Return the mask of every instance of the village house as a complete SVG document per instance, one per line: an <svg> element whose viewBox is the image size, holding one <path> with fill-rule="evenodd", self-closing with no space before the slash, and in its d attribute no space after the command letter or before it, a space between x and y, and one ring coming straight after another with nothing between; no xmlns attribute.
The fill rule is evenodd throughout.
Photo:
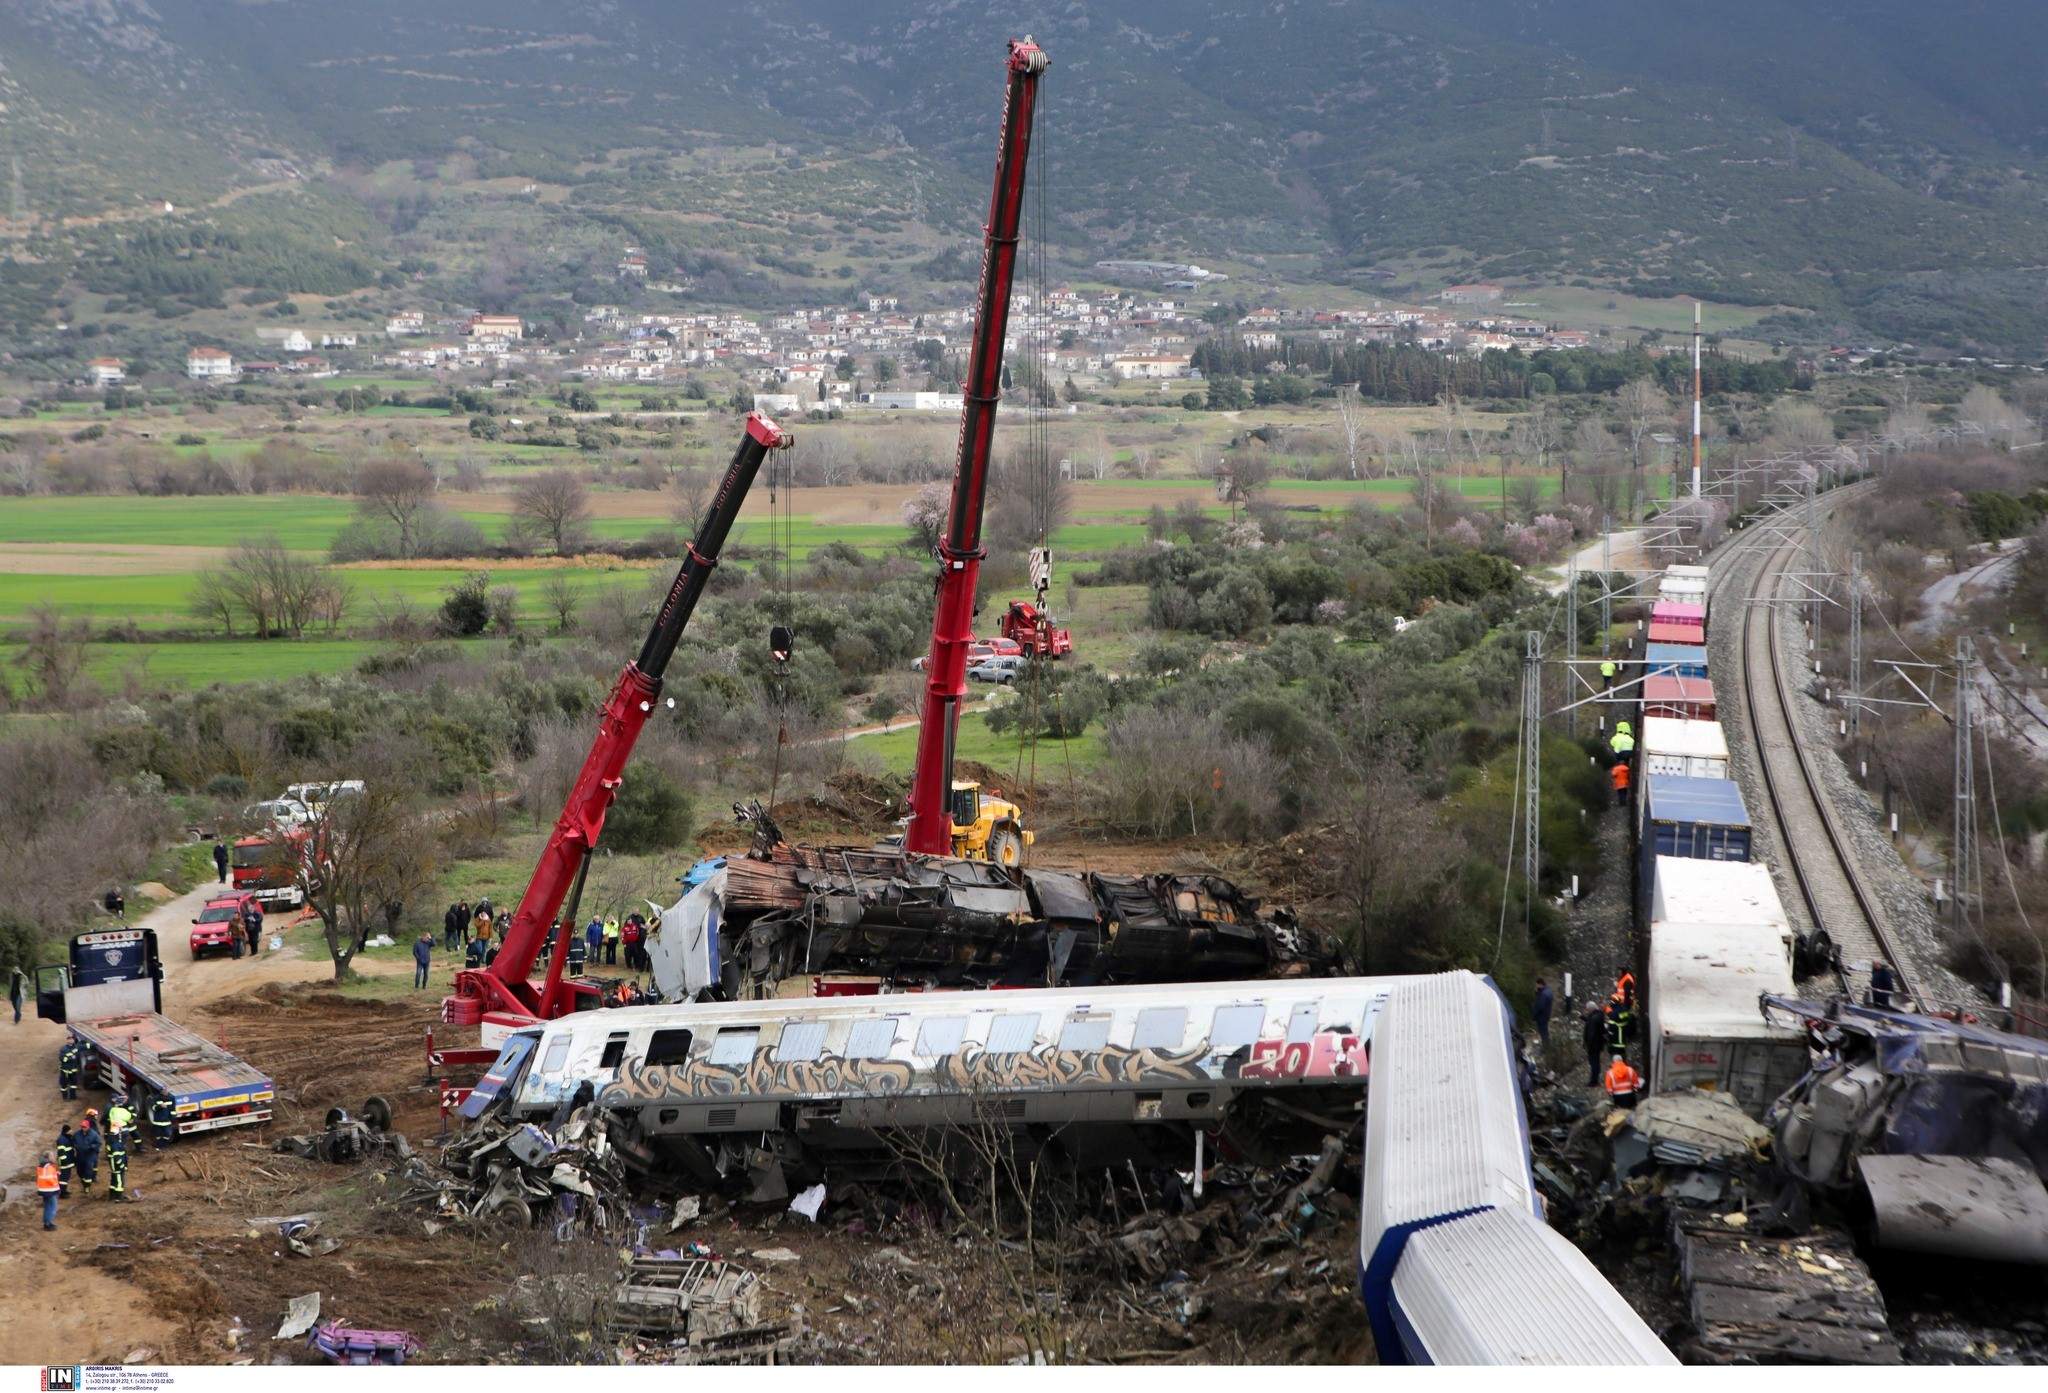
<svg viewBox="0 0 2048 1393"><path fill-rule="evenodd" d="M230 379L238 375L234 359L223 349L202 347L189 350L186 359L186 375L193 380Z"/></svg>
<svg viewBox="0 0 2048 1393"><path fill-rule="evenodd" d="M393 337L420 335L426 333L426 325L424 311L402 311L395 314L387 321L386 334Z"/></svg>
<svg viewBox="0 0 2048 1393"><path fill-rule="evenodd" d="M516 341L523 336L523 324L519 317L507 315L492 315L479 313L471 316L465 324L463 331L473 339L501 342Z"/></svg>
<svg viewBox="0 0 2048 1393"><path fill-rule="evenodd" d="M617 273L621 278L646 279L648 275L648 263L645 258L637 255L627 255L621 259L617 265Z"/></svg>
<svg viewBox="0 0 2048 1393"><path fill-rule="evenodd" d="M308 335L301 329L292 329L285 333L281 342L281 350L287 353L306 353L311 351L313 345Z"/></svg>
<svg viewBox="0 0 2048 1393"><path fill-rule="evenodd" d="M354 332L344 332L328 331L321 334L320 347L327 349L341 348L352 349L358 347L358 335Z"/></svg>
<svg viewBox="0 0 2048 1393"><path fill-rule="evenodd" d="M1108 366L1113 376L1120 380L1147 379L1170 379L1187 377L1191 369L1191 358L1184 354L1160 354L1156 355L1136 355L1119 357L1111 361Z"/></svg>
<svg viewBox="0 0 2048 1393"><path fill-rule="evenodd" d="M87 366L87 378L92 386L102 388L122 383L126 380L125 364L119 359L108 357L92 359Z"/></svg>
<svg viewBox="0 0 2048 1393"><path fill-rule="evenodd" d="M1440 293L1439 298L1445 304L1476 305L1497 304L1503 297L1503 289L1499 285L1487 284L1467 284L1448 287Z"/></svg>

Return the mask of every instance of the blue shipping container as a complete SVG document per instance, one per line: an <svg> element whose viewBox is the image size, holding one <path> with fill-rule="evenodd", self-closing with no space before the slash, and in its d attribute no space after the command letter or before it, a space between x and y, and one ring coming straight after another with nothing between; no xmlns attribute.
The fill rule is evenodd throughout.
<svg viewBox="0 0 2048 1393"><path fill-rule="evenodd" d="M1640 863L1639 888L1642 906L1647 907L1654 892L1655 857L1661 856L1744 862L1751 860L1751 826L1738 784L1732 779L1697 778L1652 774L1643 779L1638 827Z"/></svg>
<svg viewBox="0 0 2048 1393"><path fill-rule="evenodd" d="M1646 644L1644 664L1644 676L1664 675L1703 678L1708 677L1708 660L1705 648L1691 645L1663 643Z"/></svg>

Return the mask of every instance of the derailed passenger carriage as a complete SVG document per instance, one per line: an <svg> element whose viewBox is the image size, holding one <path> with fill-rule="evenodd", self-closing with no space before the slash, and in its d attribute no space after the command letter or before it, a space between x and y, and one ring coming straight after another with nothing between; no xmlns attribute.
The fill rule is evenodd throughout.
<svg viewBox="0 0 2048 1393"><path fill-rule="evenodd" d="M588 1104L608 1119L623 1153L646 1169L677 1163L706 1182L744 1170L766 1185L769 1170L805 1174L827 1155L886 1149L885 1133L988 1124L1014 1130L1037 1146L1052 1143L1079 1163L1143 1157L1185 1166L1195 1154L1196 1134L1221 1130L1246 1150L1281 1154L1357 1126L1363 1108L1368 1043L1392 979L1326 978L1283 983L1219 983L755 1000L582 1013L513 1035L465 1112L536 1121ZM1260 1100L1285 1096L1285 1108L1264 1108Z"/></svg>

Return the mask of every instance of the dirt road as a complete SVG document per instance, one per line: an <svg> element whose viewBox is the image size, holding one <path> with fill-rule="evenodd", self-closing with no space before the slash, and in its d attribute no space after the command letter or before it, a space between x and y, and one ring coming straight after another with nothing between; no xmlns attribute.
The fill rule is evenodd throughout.
<svg viewBox="0 0 2048 1393"><path fill-rule="evenodd" d="M42 1234L23 1211L33 1205L32 1167L64 1122L75 1120L87 1106L105 1107L104 1095L89 1092L73 1103L61 1099L56 1084L56 1055L64 1033L60 1026L34 1018L31 1002L19 1027L1 1022L9 1048L0 1051L0 1177L6 1177L8 1231L24 1238L0 1253L0 1364L72 1363L107 1356L117 1361L138 1347L161 1347L171 1328L138 1299L135 1288L78 1259L78 1252L95 1248L90 1235L81 1233L78 1188L65 1204L56 1233ZM168 1013L180 1019L199 1007L267 984L315 981L331 976L331 964L290 947L255 959L192 961L189 950L189 922L222 886L211 881L142 915L136 922L158 931L164 962L164 1001ZM138 1158L134 1173L139 1187L153 1161Z"/></svg>

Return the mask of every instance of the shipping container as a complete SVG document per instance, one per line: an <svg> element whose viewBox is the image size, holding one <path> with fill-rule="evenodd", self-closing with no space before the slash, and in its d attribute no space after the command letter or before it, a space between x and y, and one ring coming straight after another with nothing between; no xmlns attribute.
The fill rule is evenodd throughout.
<svg viewBox="0 0 2048 1393"><path fill-rule="evenodd" d="M1654 901L1656 860L1666 857L1686 857L1714 861L1749 861L1751 828L1738 785L1733 780L1646 775L1637 799L1640 868L1639 901L1645 913Z"/></svg>
<svg viewBox="0 0 2048 1393"><path fill-rule="evenodd" d="M1670 601L1704 604L1708 593L1709 568L1705 566L1683 565L1668 566L1659 584L1659 598Z"/></svg>
<svg viewBox="0 0 2048 1393"><path fill-rule="evenodd" d="M1647 644L1656 645L1687 646L1703 650L1705 642L1704 631L1693 627L1669 623L1651 622L1646 631Z"/></svg>
<svg viewBox="0 0 2048 1393"><path fill-rule="evenodd" d="M1705 604L1662 600L1652 604L1650 619L1651 624L1667 624L1696 629L1704 632L1706 625L1706 611Z"/></svg>
<svg viewBox="0 0 2048 1393"><path fill-rule="evenodd" d="M1794 934L1768 867L1760 863L1664 857L1656 868L1656 889L1650 913L1651 922L1745 924L1768 929L1780 943L1789 964L1792 955Z"/></svg>
<svg viewBox="0 0 2048 1393"><path fill-rule="evenodd" d="M1650 717L1643 720L1638 744L1640 772L1646 777L1653 774L1675 775L1683 777L1725 779L1730 777L1728 749L1723 729L1717 721L1681 720L1664 717Z"/></svg>
<svg viewBox="0 0 2048 1393"><path fill-rule="evenodd" d="M1773 925L1653 920L1646 989L1651 1093L1701 1088L1729 1093L1751 1116L1761 1119L1770 1104L1803 1076L1808 1065L1806 1045L1799 1031L1767 1022L1760 1008L1761 995L1796 996L1790 965Z"/></svg>
<svg viewBox="0 0 2048 1393"><path fill-rule="evenodd" d="M1660 717L1685 720L1714 720L1717 716L1713 683L1707 679L1685 677L1653 676L1645 679L1642 685L1642 717Z"/></svg>
<svg viewBox="0 0 2048 1393"><path fill-rule="evenodd" d="M1703 645L1657 641L1647 644L1643 661L1644 676L1668 675L1705 679L1708 675L1708 651Z"/></svg>

